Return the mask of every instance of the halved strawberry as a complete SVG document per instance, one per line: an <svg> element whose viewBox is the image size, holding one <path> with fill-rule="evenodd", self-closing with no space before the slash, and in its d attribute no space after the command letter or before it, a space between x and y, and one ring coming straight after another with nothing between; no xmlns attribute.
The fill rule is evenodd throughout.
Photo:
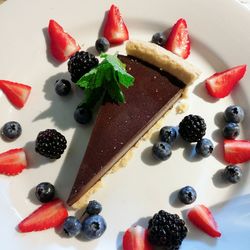
<svg viewBox="0 0 250 250"><path fill-rule="evenodd" d="M226 162L233 164L242 163L250 160L250 141L244 140L224 140L224 158Z"/></svg>
<svg viewBox="0 0 250 250"><path fill-rule="evenodd" d="M151 244L149 242L147 238L147 230L142 227L138 225L137 226L129 228L125 233L123 237L123 243L122 241L123 246L123 250L152 250L153 248Z"/></svg>
<svg viewBox="0 0 250 250"><path fill-rule="evenodd" d="M203 231L212 237L220 237L221 235L222 234L218 231L218 227L216 221L215 221L211 211L206 206L202 205L198 205L189 210L187 215L189 220L196 226Z"/></svg>
<svg viewBox="0 0 250 250"><path fill-rule="evenodd" d="M189 56L190 52L190 40L186 22L185 19L181 18L174 24L174 25L172 28L170 33L167 39L167 41L164 47L168 50L169 50L175 54L185 59Z"/></svg>
<svg viewBox="0 0 250 250"><path fill-rule="evenodd" d="M65 61L79 50L80 50L80 47L72 37L67 33L64 30L55 20L51 20L50 19L48 28L48 32L50 39L50 48L51 52L55 59L56 59L61 62Z"/></svg>
<svg viewBox="0 0 250 250"><path fill-rule="evenodd" d="M23 84L5 80L0 80L0 88L5 94L11 103L18 108L22 108L25 104L30 94L31 88L30 86Z"/></svg>
<svg viewBox="0 0 250 250"><path fill-rule="evenodd" d="M112 5L108 13L107 20L104 27L103 36L112 44L120 44L129 39L129 34L126 25L123 20L119 10L115 5Z"/></svg>
<svg viewBox="0 0 250 250"><path fill-rule="evenodd" d="M209 77L205 82L205 85L208 92L211 96L217 98L221 98L225 97L230 94L232 90L234 87L244 75L246 71L246 65L240 65L221 72L218 72Z"/></svg>
<svg viewBox="0 0 250 250"><path fill-rule="evenodd" d="M0 174L11 175L16 175L22 172L23 169L27 167L27 161L25 152L23 148L15 148L17 149L12 149L7 151L0 154Z"/></svg>
<svg viewBox="0 0 250 250"><path fill-rule="evenodd" d="M22 221L19 223L18 228L20 232L26 232L39 231L54 227L57 227L61 225L68 216L68 213L66 208L62 200L58 199L49 202L42 205Z"/></svg>

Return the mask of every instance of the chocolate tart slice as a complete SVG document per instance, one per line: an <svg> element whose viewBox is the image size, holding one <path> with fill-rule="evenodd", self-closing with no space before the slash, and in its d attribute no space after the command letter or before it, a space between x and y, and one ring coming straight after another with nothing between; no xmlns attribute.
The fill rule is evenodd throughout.
<svg viewBox="0 0 250 250"><path fill-rule="evenodd" d="M186 84L179 80L177 78L153 65L132 56L127 56L119 55L119 59L126 64L126 68L128 72L135 77L134 86L127 89L122 89L126 99L126 103L120 105L107 101L103 103L99 109L92 133L78 173L69 197L67 203L75 208L81 207L84 199L82 197L88 193L96 184L129 149L152 127L167 110L171 108L176 101L180 98L185 88Z"/></svg>

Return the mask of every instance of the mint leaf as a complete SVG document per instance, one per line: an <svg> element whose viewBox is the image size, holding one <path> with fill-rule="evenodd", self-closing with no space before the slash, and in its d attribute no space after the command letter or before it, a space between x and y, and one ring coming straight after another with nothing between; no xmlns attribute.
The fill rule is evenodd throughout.
<svg viewBox="0 0 250 250"><path fill-rule="evenodd" d="M84 75L77 81L77 85L83 88L88 89L88 88L91 89L99 88L103 83L107 73L108 72L110 67L109 65L104 63L105 64L100 64L95 68L94 68L89 72Z"/></svg>
<svg viewBox="0 0 250 250"><path fill-rule="evenodd" d="M104 90L103 87L99 87L101 88L91 89L86 89L84 90L85 96L85 101L84 103L90 108L94 107L99 100L101 99L104 94Z"/></svg>
<svg viewBox="0 0 250 250"><path fill-rule="evenodd" d="M100 99L104 95L103 93L107 92L107 93L113 101L120 103L125 103L125 97L120 87L120 84L127 88L133 85L134 77L126 72L126 65L121 62L116 55L101 54L101 58L103 58L102 62L96 67L91 70L80 78L76 84L80 87L85 89L86 103L90 106L96 104L98 98Z"/></svg>
<svg viewBox="0 0 250 250"><path fill-rule="evenodd" d="M121 62L116 55L112 56L113 55L108 55L105 57L105 61L106 59L108 63L112 65L114 71L114 75L117 81L121 84L127 88L133 85L134 79L134 77L126 72L126 65Z"/></svg>
<svg viewBox="0 0 250 250"><path fill-rule="evenodd" d="M125 103L125 98L123 93L118 84L117 85L114 81L107 83L107 91L109 95L114 102L121 103Z"/></svg>

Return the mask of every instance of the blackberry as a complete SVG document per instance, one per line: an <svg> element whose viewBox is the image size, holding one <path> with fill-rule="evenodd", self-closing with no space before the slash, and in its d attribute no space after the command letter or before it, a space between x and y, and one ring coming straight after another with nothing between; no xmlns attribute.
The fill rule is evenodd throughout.
<svg viewBox="0 0 250 250"><path fill-rule="evenodd" d="M150 242L154 245L161 247L165 250L177 250L181 246L182 242L186 236L188 231L185 225L185 223L179 216L175 214L171 214L163 210L160 210L159 212L154 215L152 219L150 219L148 227L148 238Z"/></svg>
<svg viewBox="0 0 250 250"><path fill-rule="evenodd" d="M73 56L71 56L68 62L68 70L71 75L71 79L73 82L77 82L83 75L87 73L93 68L98 65L99 61L98 60L93 54L83 51L78 51L80 52L76 52Z"/></svg>
<svg viewBox="0 0 250 250"><path fill-rule="evenodd" d="M192 142L197 142L202 139L202 138L205 134L206 130L206 126L205 122L203 118L197 115L189 115L185 117L184 118L180 123L179 126L179 133L185 141Z"/></svg>
<svg viewBox="0 0 250 250"><path fill-rule="evenodd" d="M67 142L64 136L58 132L54 129L47 129L47 130L39 132L39 133L36 140L35 148L36 152L37 152L44 156L48 158L55 159L56 159L60 158L67 146Z"/></svg>

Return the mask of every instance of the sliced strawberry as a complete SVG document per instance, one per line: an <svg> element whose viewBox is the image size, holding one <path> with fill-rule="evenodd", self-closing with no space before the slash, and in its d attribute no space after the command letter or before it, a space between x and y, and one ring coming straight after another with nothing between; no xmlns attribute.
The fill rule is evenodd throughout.
<svg viewBox="0 0 250 250"><path fill-rule="evenodd" d="M107 20L104 27L104 31L103 34L106 39L112 44L120 44L129 39L129 36L128 31L126 25L123 20L119 10L115 5L112 5L108 13Z"/></svg>
<svg viewBox="0 0 250 250"><path fill-rule="evenodd" d="M23 84L5 80L0 80L0 88L5 94L11 103L18 108L22 108L25 104L30 94L31 88L30 86Z"/></svg>
<svg viewBox="0 0 250 250"><path fill-rule="evenodd" d="M203 231L212 237L219 237L222 235L221 234L218 230L217 224L215 221L211 211L205 206L203 205L198 205L189 210L187 215L189 220L196 226Z"/></svg>
<svg viewBox="0 0 250 250"><path fill-rule="evenodd" d="M230 93L234 87L244 75L246 71L246 65L240 65L221 72L218 72L209 77L205 82L205 85L208 92L211 96L217 98L221 98L225 97L230 94Z"/></svg>
<svg viewBox="0 0 250 250"><path fill-rule="evenodd" d="M12 149L7 151L0 154L0 172L1 174L10 175L16 175L22 172L23 169L27 167L27 161L25 152L23 148L19 148L15 149Z"/></svg>
<svg viewBox="0 0 250 250"><path fill-rule="evenodd" d="M168 50L169 50L175 54L185 59L189 56L190 52L190 40L186 22L185 19L181 18L176 22L172 28L170 33L167 39L167 41L164 47Z"/></svg>
<svg viewBox="0 0 250 250"><path fill-rule="evenodd" d="M68 216L68 213L66 208L64 205L63 201L59 199L55 199L55 200L49 202L42 205L22 221L19 223L18 228L20 232L26 232L39 231L54 227L57 227L61 225Z"/></svg>
<svg viewBox="0 0 250 250"><path fill-rule="evenodd" d="M138 225L137 226L129 228L125 233L123 237L123 243L122 241L123 246L123 250L152 250L153 248L149 242L147 238L147 230L142 227Z"/></svg>
<svg viewBox="0 0 250 250"><path fill-rule="evenodd" d="M65 61L79 50L80 50L80 47L72 37L67 33L64 30L55 20L50 20L49 22L48 31L50 39L50 48L51 52L55 59L56 59L61 62Z"/></svg>
<svg viewBox="0 0 250 250"><path fill-rule="evenodd" d="M232 164L243 163L250 160L250 141L244 140L224 140L224 157L225 161Z"/></svg>

